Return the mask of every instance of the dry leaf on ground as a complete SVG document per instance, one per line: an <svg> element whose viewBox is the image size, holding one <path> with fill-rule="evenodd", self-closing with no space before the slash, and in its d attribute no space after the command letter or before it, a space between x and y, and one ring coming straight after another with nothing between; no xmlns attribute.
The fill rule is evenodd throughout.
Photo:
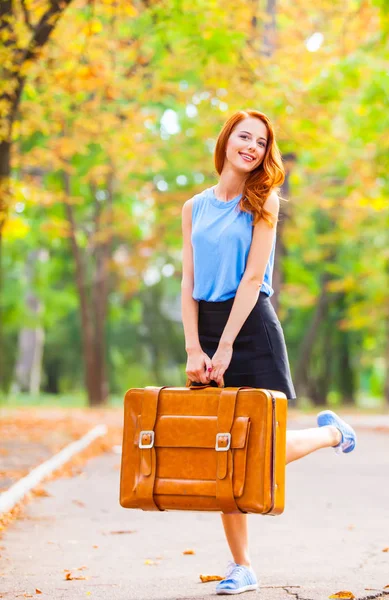
<svg viewBox="0 0 389 600"><path fill-rule="evenodd" d="M36 588L35 593L38 594L42 594L42 591L40 589Z"/></svg>
<svg viewBox="0 0 389 600"><path fill-rule="evenodd" d="M186 555L194 555L195 553L195 551L191 549L187 549L183 551L183 554Z"/></svg>
<svg viewBox="0 0 389 600"><path fill-rule="evenodd" d="M111 531L108 533L113 534L131 534L136 532L136 530L118 530L116 531Z"/></svg>
<svg viewBox="0 0 389 600"><path fill-rule="evenodd" d="M35 495L33 496L44 497L51 497L51 495L47 490L42 487L37 487L33 489L32 492Z"/></svg>
<svg viewBox="0 0 389 600"><path fill-rule="evenodd" d="M384 552L389 552L389 547L387 547L382 550Z"/></svg>
<svg viewBox="0 0 389 600"><path fill-rule="evenodd" d="M331 599L336 599L351 600L355 598L354 594L352 592L348 591L340 591L328 597Z"/></svg>
<svg viewBox="0 0 389 600"><path fill-rule="evenodd" d="M80 507L85 507L85 503L81 501L77 500L72 500L72 503Z"/></svg>
<svg viewBox="0 0 389 600"><path fill-rule="evenodd" d="M72 571L65 570L65 580L87 580L88 578L84 576L75 576L70 572ZM82 570L82 567L81 568Z"/></svg>
<svg viewBox="0 0 389 600"><path fill-rule="evenodd" d="M200 579L203 583L215 581L220 581L224 579L224 577L216 575L200 575Z"/></svg>
<svg viewBox="0 0 389 600"><path fill-rule="evenodd" d="M148 566L157 565L159 564L158 562L151 559L146 559L144 562L145 565L150 565Z"/></svg>

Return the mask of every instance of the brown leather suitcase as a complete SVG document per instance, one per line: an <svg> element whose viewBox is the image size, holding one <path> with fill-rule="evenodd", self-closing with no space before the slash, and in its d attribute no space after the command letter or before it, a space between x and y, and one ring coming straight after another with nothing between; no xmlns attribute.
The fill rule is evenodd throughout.
<svg viewBox="0 0 389 600"><path fill-rule="evenodd" d="M134 388L127 391L124 403L124 421L120 489L120 503L123 507L147 510L189 510L255 513L277 515L284 511L287 397L283 392L247 387L216 387L189 383L190 387L158 387Z"/></svg>

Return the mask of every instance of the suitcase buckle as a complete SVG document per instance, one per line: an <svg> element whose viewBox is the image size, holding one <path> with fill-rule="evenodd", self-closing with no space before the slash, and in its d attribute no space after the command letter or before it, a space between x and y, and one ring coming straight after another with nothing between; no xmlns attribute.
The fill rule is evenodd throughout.
<svg viewBox="0 0 389 600"><path fill-rule="evenodd" d="M216 442L215 449L220 452L229 450L231 445L231 433L227 432L228 433L217 433L216 436ZM225 446L219 446L219 440L224 439L222 438L227 438L227 445Z"/></svg>
<svg viewBox="0 0 389 600"><path fill-rule="evenodd" d="M139 445L138 443L139 448L144 449L148 449L153 447L154 445L154 438L155 434L153 430L141 430L139 436ZM150 436L150 441L148 444L144 444L142 440L144 435L146 435Z"/></svg>

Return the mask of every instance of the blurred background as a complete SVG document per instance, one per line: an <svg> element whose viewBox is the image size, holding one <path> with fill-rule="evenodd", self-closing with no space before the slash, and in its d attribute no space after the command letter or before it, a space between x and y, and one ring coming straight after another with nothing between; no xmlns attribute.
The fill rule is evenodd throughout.
<svg viewBox="0 0 389 600"><path fill-rule="evenodd" d="M2 406L120 406L126 389L151 385L185 386L186 353L180 306L182 257L181 208L186 199L217 182L212 158L215 141L224 121L237 109L254 108L267 114L274 123L286 170L277 243L272 302L283 325L299 408L345 405L382 412L389 407L389 110L388 1L286 0L111 0L79 1L3 0L0 9L1 70L0 107L0 385Z"/></svg>

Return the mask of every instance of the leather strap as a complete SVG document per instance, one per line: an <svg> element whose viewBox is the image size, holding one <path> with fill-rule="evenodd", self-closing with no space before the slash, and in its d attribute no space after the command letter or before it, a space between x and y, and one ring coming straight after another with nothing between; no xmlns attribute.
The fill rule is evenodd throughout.
<svg viewBox="0 0 389 600"><path fill-rule="evenodd" d="M159 395L161 390L169 386L153 387L155 386L148 386L144 388L142 403L141 422L141 431L149 432L140 435L141 442L145 445L153 446L149 448L139 448L140 456L140 462L139 469L141 475L137 484L137 495L143 510L161 510L154 501L154 488L156 473L156 451L154 445L154 430L157 416Z"/></svg>
<svg viewBox="0 0 389 600"><path fill-rule="evenodd" d="M237 397L240 389L252 389L247 386L234 389L222 389L219 399L217 430L218 435L216 445L220 449L217 450L216 485L216 497L223 513L232 513L241 512L236 503L233 492L233 457L231 448L227 450L222 450L222 448L228 448L234 417Z"/></svg>
<svg viewBox="0 0 389 600"><path fill-rule="evenodd" d="M271 467L271 505L268 511L262 514L268 514L272 512L274 508L275 502L276 471L276 437L277 433L276 412L276 399L271 391L267 390L271 396L272 402L272 444Z"/></svg>

